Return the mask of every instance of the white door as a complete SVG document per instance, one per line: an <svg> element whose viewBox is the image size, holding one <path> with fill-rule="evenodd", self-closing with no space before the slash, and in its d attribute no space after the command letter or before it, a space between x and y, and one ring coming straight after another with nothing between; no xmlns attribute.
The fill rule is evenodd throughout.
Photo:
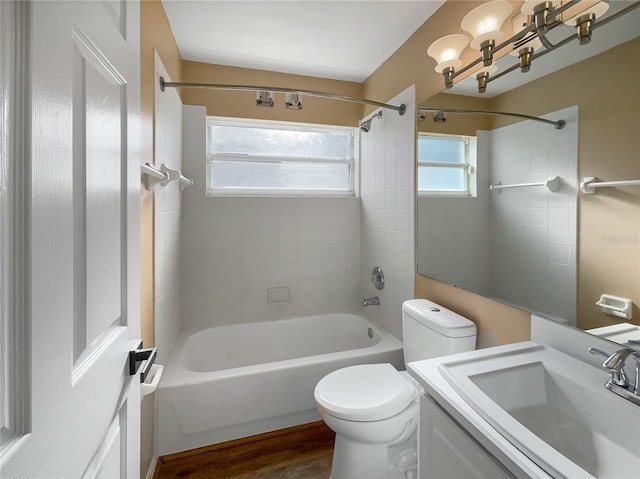
<svg viewBox="0 0 640 479"><path fill-rule="evenodd" d="M28 39L23 52L17 39L17 56L26 60L25 117L13 116L15 137L24 132L24 155L9 161L23 162L25 200L16 213L24 215L24 318L30 326L22 329L28 354L15 350L9 360L23 360L27 386L4 394L15 397L23 405L8 414L22 415L10 441L3 444L1 478L112 478L139 477L139 377L128 375L128 353L139 336L139 209L140 171L138 140L139 92L139 4L122 0L16 2L16 33Z"/></svg>

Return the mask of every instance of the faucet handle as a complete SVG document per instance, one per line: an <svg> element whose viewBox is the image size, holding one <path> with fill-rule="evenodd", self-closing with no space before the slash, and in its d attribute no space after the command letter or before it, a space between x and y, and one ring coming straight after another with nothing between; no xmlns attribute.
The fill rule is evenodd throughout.
<svg viewBox="0 0 640 479"><path fill-rule="evenodd" d="M633 350L627 348L623 348L611 354L609 354L597 348L589 348L589 352L592 354L598 354L603 356L606 358L602 365L602 367L610 372L610 378L612 382L619 386L626 388L629 384L624 368L625 362L627 358L630 354L634 354ZM637 386L637 380L636 382L636 388Z"/></svg>
<svg viewBox="0 0 640 479"><path fill-rule="evenodd" d="M632 352L634 353L631 353L635 362L635 375L634 394L639 395L640 395L640 352L636 351Z"/></svg>
<svg viewBox="0 0 640 479"><path fill-rule="evenodd" d="M600 349L592 347L589 347L588 349L591 354L596 355L600 355L606 358L610 357L609 356L609 354Z"/></svg>

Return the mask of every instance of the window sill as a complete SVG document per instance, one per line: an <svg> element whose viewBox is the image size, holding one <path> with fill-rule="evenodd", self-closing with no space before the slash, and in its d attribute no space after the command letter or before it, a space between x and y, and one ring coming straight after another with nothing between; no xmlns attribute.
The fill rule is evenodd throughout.
<svg viewBox="0 0 640 479"><path fill-rule="evenodd" d="M450 198L474 198L477 196L472 195L468 192L462 192L454 191L456 192L448 191L418 191L417 195L419 199L420 198L433 197Z"/></svg>
<svg viewBox="0 0 640 479"><path fill-rule="evenodd" d="M301 190L262 190L240 189L235 189L232 191L211 189L207 191L206 196L224 198L234 197L265 198L272 197L276 198L280 197L301 198L354 198L358 196L352 191L313 190L315 191Z"/></svg>

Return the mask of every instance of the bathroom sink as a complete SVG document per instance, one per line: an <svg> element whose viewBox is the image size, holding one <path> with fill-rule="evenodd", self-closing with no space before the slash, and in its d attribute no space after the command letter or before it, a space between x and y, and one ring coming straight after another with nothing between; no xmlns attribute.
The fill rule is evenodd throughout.
<svg viewBox="0 0 640 479"><path fill-rule="evenodd" d="M524 342L512 348L480 351L474 356L440 363L439 370L454 390L479 414L510 442L553 477L640 478L640 408L608 391L603 386L607 378L606 372L553 349L531 342Z"/></svg>

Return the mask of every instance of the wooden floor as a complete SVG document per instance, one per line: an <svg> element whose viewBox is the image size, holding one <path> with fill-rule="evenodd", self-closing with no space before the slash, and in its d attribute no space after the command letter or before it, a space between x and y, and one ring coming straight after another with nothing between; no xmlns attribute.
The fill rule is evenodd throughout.
<svg viewBox="0 0 640 479"><path fill-rule="evenodd" d="M335 434L321 421L290 428L160 457L154 475L154 479L172 479L176 478L205 479L329 479Z"/></svg>

